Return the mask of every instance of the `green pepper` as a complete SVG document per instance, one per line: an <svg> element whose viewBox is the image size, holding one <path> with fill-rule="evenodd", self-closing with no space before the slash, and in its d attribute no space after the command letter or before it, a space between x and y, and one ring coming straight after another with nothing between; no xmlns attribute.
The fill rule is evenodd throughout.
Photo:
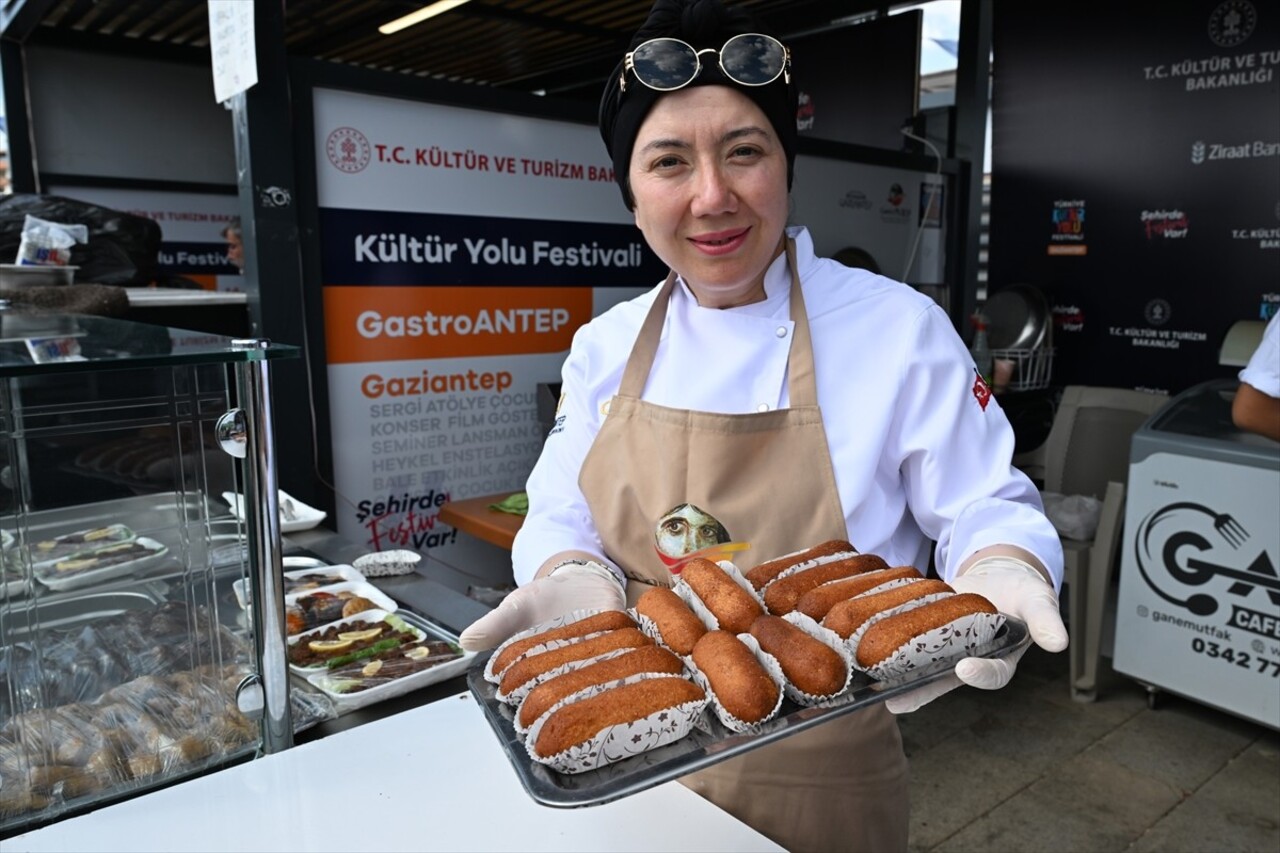
<svg viewBox="0 0 1280 853"><path fill-rule="evenodd" d="M333 669L361 659L373 656L401 645L402 641L400 637L391 637L382 640L364 649L331 659L326 664L328 669Z"/></svg>

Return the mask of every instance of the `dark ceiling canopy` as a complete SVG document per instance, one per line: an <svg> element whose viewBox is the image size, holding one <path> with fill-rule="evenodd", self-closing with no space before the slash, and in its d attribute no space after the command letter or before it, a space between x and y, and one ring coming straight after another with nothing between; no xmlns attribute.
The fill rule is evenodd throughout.
<svg viewBox="0 0 1280 853"><path fill-rule="evenodd" d="M378 33L378 26L426 5L427 0L279 0L284 6L287 54L398 73L579 99L593 99L652 5L646 0L477 0L389 36ZM141 56L208 62L209 39L207 5L189 0L22 0L5 25L18 18L23 25L16 37L37 44L119 51ZM885 11L888 5L867 0L742 0L737 4L752 9L769 31L787 36L814 31L874 10Z"/></svg>

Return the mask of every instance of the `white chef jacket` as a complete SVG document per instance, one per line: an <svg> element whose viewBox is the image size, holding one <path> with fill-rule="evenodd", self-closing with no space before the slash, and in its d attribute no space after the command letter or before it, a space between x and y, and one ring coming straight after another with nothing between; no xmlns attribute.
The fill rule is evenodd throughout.
<svg viewBox="0 0 1280 853"><path fill-rule="evenodd" d="M807 229L790 228L811 329L819 403L850 542L861 552L877 554L893 565L927 566L929 540L936 540L936 567L949 580L963 560L981 548L1000 543L1020 546L1038 557L1060 587L1063 561L1059 537L1044 515L1038 489L1011 464L1015 436L995 398L988 395L985 408L974 388L978 370L947 315L932 299L890 279L815 256ZM784 253L765 272L766 300L730 309L701 308L683 282L674 287L661 339L642 399L661 406L729 414L760 412L789 405L787 366L793 328L789 312L790 275ZM616 391L641 325L656 294L658 287L601 315L578 330L562 372L562 395L556 421L526 484L530 509L512 549L515 581L526 584L546 558L568 549L606 555L578 483L579 471ZM769 483L758 484L763 498Z"/></svg>
<svg viewBox="0 0 1280 853"><path fill-rule="evenodd" d="M1262 339L1246 366L1238 375L1239 380L1248 384L1265 395L1275 398L1280 398L1280 312L1271 318L1265 327Z"/></svg>

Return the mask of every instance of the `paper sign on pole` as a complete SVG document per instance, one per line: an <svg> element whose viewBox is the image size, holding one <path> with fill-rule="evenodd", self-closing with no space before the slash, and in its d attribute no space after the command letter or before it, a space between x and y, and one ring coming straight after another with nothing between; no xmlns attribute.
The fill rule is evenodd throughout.
<svg viewBox="0 0 1280 853"><path fill-rule="evenodd" d="M254 3L241 0L208 0L210 41L215 98L219 104L258 83L256 63L254 20Z"/></svg>

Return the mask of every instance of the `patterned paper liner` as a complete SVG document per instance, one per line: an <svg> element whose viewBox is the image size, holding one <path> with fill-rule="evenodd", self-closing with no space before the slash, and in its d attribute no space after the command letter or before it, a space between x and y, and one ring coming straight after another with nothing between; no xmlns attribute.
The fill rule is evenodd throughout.
<svg viewBox="0 0 1280 853"><path fill-rule="evenodd" d="M771 711L760 720L752 723L741 720L734 716L725 709L713 690L707 677L690 657L686 661L695 682L707 693L716 716L724 726L734 732L755 734L761 730L763 725L776 717L782 704L785 693L786 680L782 672L780 665L774 657L763 652L754 636L745 633L736 635L749 648L779 689L777 699Z"/></svg>
<svg viewBox="0 0 1280 853"><path fill-rule="evenodd" d="M942 661L952 662L971 655L975 649L992 641L1006 620L1003 614L977 613L963 616L941 627L914 637L878 665L864 671L876 680L889 680L898 678Z"/></svg>
<svg viewBox="0 0 1280 853"><path fill-rule="evenodd" d="M547 713L573 701L591 696L606 689L641 680L646 677L682 677L691 680L687 666L681 673L677 674L665 672L650 672L634 673L626 677L587 687L565 697L549 708L538 719L542 719ZM521 739L525 738L538 721L537 719L527 727L523 726L520 720L519 707L511 722L515 732ZM637 649L625 649L602 655L596 659L597 662L612 659Z"/></svg>
<svg viewBox="0 0 1280 853"><path fill-rule="evenodd" d="M793 611L781 617L807 634L830 648L838 654L846 666L846 676L843 686L835 693L825 696L818 696L804 692L784 676L784 690L787 697L798 704L817 707L825 707L836 703L849 689L854 671L854 662L849 650L836 633L822 626L806 614ZM762 650L761 654L773 661L773 656Z"/></svg>
<svg viewBox="0 0 1280 853"><path fill-rule="evenodd" d="M759 591L761 596L770 585L782 579L825 564L861 555L856 551L838 552L834 554L824 555L789 567L777 575Z"/></svg>
<svg viewBox="0 0 1280 853"><path fill-rule="evenodd" d="M856 657L857 649L862 637L870 626L883 619L893 615L911 610L937 600L954 595L954 592L944 591L923 596L895 607L885 609L871 616L850 635L844 642L853 659L855 668L864 671L862 667L858 665Z"/></svg>
<svg viewBox="0 0 1280 853"><path fill-rule="evenodd" d="M512 643L537 634L575 622L605 611L595 609L580 609L514 634L495 649L486 663L483 675L486 680L494 684L500 683L502 673L493 671L494 664L504 649ZM525 654L535 651L544 651L556 648L589 638L605 632L601 631L579 637L553 641L530 648Z"/></svg>
<svg viewBox="0 0 1280 853"><path fill-rule="evenodd" d="M538 756L533 749L543 725L555 710L573 701L596 695L605 690L650 678L677 677L664 674L642 673L602 685L596 685L574 694L554 706L529 727L525 741L526 751L532 760L565 774L581 773L632 757L683 738L692 730L706 708L707 699L680 704L660 711L639 720L607 727L589 740L549 757Z"/></svg>
<svg viewBox="0 0 1280 853"><path fill-rule="evenodd" d="M672 590L690 607L709 630L719 630L720 626L717 618L707 607L696 593L687 585L682 576L676 583ZM716 564L724 570L735 583L742 588L760 605L762 613L767 612L761 598L734 563L727 561L720 561Z"/></svg>
<svg viewBox="0 0 1280 853"><path fill-rule="evenodd" d="M635 650L640 647L628 647L617 649L613 649L594 656L566 662L560 666L548 670L530 679L508 693L503 693L500 688L495 694L495 698L504 703L518 706L536 686L557 676L583 667L610 659ZM532 653L575 644L578 640L557 642L546 646L537 646L529 651Z"/></svg>

